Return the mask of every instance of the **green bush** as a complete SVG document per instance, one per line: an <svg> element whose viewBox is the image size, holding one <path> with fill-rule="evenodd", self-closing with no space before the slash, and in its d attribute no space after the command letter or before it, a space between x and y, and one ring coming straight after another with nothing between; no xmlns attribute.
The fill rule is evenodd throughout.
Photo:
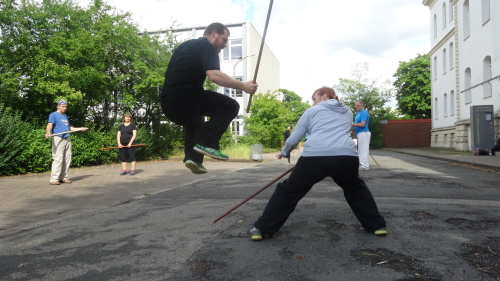
<svg viewBox="0 0 500 281"><path fill-rule="evenodd" d="M18 158L16 165L19 173L27 173L31 172L36 173L40 173L50 171L50 165L52 160L51 145L51 138L45 138L46 128L31 128L23 134L24 149Z"/></svg>
<svg viewBox="0 0 500 281"><path fill-rule="evenodd" d="M89 130L82 132L71 133L72 153L71 167L79 167L95 165L109 164L116 161L115 152L113 149L100 150L98 149L108 147L109 144L115 144L112 146L116 146L116 135L110 132L106 132L100 129L96 130L90 129Z"/></svg>
<svg viewBox="0 0 500 281"><path fill-rule="evenodd" d="M178 150L183 148L184 138L184 133L182 127L172 123L160 124L156 132L152 132L143 127L138 126L136 141L137 144L147 144L144 146L137 147L137 160L144 161L162 159L168 159L173 154L174 150Z"/></svg>
<svg viewBox="0 0 500 281"><path fill-rule="evenodd" d="M27 131L27 124L20 119L20 114L6 107L2 104L0 104L0 175L9 175L16 174L20 172L17 166L17 159L23 150L25 145L23 138L24 135Z"/></svg>

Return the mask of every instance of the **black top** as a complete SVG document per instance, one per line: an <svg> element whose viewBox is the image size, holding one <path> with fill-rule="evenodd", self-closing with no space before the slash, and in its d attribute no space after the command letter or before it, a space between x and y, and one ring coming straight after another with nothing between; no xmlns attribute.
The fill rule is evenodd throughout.
<svg viewBox="0 0 500 281"><path fill-rule="evenodd" d="M186 88L195 90L202 89L206 76L206 71L211 70L220 70L220 66L219 57L214 46L204 37L199 37L201 38L189 40L179 45L174 52L168 65L165 76L165 82L161 94L162 97L174 90L181 88L186 89Z"/></svg>
<svg viewBox="0 0 500 281"><path fill-rule="evenodd" d="M126 126L123 124L121 124L119 128L120 136L120 141L122 145L126 145L129 143L133 136L133 131L136 130L137 130L136 125L132 123L131 123L127 126Z"/></svg>
<svg viewBox="0 0 500 281"><path fill-rule="evenodd" d="M291 133L290 134L290 130L286 130L284 133L284 139L285 141L289 138Z"/></svg>

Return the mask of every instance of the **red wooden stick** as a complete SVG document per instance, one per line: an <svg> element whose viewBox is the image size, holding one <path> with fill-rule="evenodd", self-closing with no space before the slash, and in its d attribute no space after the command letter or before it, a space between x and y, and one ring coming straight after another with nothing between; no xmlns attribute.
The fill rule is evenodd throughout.
<svg viewBox="0 0 500 281"><path fill-rule="evenodd" d="M108 148L101 148L97 150L100 150L111 149L120 148L118 147L110 147ZM138 144L136 145L131 145L131 147L134 146L142 146L147 144ZM126 147L128 146L124 146L122 147Z"/></svg>
<svg viewBox="0 0 500 281"><path fill-rule="evenodd" d="M295 167L292 167L284 173L279 176L256 192L249 197L242 201L238 204L222 215L213 221L215 223L245 203L258 194L277 181L283 177L287 174L291 172L294 168Z"/></svg>

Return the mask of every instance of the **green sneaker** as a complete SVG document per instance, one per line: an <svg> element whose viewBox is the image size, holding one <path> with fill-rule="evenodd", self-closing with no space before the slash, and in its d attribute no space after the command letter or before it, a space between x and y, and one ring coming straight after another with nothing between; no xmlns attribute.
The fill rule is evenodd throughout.
<svg viewBox="0 0 500 281"><path fill-rule="evenodd" d="M193 174L202 174L207 173L207 171L205 167L201 164L199 164L191 160L187 160L185 163L185 166L191 170Z"/></svg>
<svg viewBox="0 0 500 281"><path fill-rule="evenodd" d="M259 229L258 229L254 227L250 230L250 235L252 240L255 241L259 241L263 239L263 237Z"/></svg>
<svg viewBox="0 0 500 281"><path fill-rule="evenodd" d="M196 144L196 145L193 149L198 152L200 153L219 160L225 161L229 159L229 157L218 150L217 149L209 148Z"/></svg>

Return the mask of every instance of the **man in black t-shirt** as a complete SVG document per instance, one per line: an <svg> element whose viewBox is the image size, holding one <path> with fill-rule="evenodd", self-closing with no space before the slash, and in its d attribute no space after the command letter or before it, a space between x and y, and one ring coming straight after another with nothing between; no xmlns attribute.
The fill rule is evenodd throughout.
<svg viewBox="0 0 500 281"><path fill-rule="evenodd" d="M237 116L239 109L239 104L233 99L219 93L202 89L206 77L218 85L225 87L244 91L251 94L255 93L258 85L250 81L244 82L234 79L220 71L219 52L226 47L230 32L222 23L212 23L206 29L203 37L186 41L178 46L171 57L165 76L165 82L161 94L161 105L163 113L173 122L184 127L185 133L185 164L194 174L202 174L207 172L203 165L203 155L207 155L213 158L221 160L228 160L227 156L221 153L219 143L221 137L233 119ZM208 122L203 121L205 116L211 117Z"/></svg>

